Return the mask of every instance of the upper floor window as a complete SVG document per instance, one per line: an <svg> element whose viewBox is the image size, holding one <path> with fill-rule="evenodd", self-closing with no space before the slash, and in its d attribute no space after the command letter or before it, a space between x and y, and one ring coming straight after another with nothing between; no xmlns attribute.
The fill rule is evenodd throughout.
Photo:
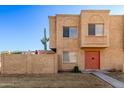
<svg viewBox="0 0 124 93"><path fill-rule="evenodd" d="M103 36L104 34L104 24L88 24L88 35L99 36Z"/></svg>
<svg viewBox="0 0 124 93"><path fill-rule="evenodd" d="M77 28L75 27L63 27L63 37L65 37L76 38L77 36Z"/></svg>

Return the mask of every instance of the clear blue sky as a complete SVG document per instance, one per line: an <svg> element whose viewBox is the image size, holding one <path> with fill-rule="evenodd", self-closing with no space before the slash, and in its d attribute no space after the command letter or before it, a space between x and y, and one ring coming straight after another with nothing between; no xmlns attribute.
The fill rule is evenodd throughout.
<svg viewBox="0 0 124 93"><path fill-rule="evenodd" d="M9 50L13 51L18 50L22 51L31 50L36 50L43 49L43 45L41 44L40 40L43 36L43 30L45 26L47 29L47 36L49 36L48 29L49 31L48 22L48 17L49 15L62 14L64 13L69 14L79 14L80 12L80 10L91 9L107 9L111 10L111 14L124 14L124 6L53 6L55 5L47 6L26 6L2 6L1 4L0 9L0 51L7 51Z"/></svg>

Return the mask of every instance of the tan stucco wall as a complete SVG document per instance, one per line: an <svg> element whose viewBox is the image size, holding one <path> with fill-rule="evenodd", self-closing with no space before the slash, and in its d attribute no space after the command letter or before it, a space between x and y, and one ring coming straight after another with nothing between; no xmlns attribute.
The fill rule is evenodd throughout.
<svg viewBox="0 0 124 93"><path fill-rule="evenodd" d="M72 26L77 27L78 31L79 29L79 21L80 23L79 19L80 17L76 15L57 15L56 18L56 32L57 30L56 36L57 40L56 41L57 49L57 53L59 57L58 68L60 70L66 70L71 69L76 65L79 63L73 63L69 64L67 63L63 63L63 51L76 51L76 53L79 49L79 43L78 39L79 37L78 37L75 39L71 38L73 39L70 38L70 39L63 38L63 26ZM79 32L78 35L79 36Z"/></svg>
<svg viewBox="0 0 124 93"><path fill-rule="evenodd" d="M81 35L80 33L81 37L81 47L108 47L109 45L109 11L81 11L81 17L80 21L81 19L81 25L80 23L81 27ZM94 38L94 36L88 36L88 24L93 24L91 23L100 24L104 24L104 36L98 36Z"/></svg>
<svg viewBox="0 0 124 93"><path fill-rule="evenodd" d="M50 27L49 25L50 35L50 48L53 48L51 49L56 48L56 17L52 16L49 17L49 21Z"/></svg>
<svg viewBox="0 0 124 93"><path fill-rule="evenodd" d="M124 23L124 16L116 15L110 15L108 10L87 10L85 11L81 11L81 14L77 15L63 15L56 15L56 24L55 28L56 32L55 38L56 36L56 46L58 58L58 69L61 70L65 70L72 69L74 66L78 65L81 71L85 69L85 50L89 50L92 51L97 50L95 51L100 51L100 69L111 69L115 68L118 69L122 69L122 67L124 63L124 49L123 51L124 45ZM104 36L102 37L87 37L88 23L103 23L104 25ZM78 38L76 39L71 39L63 38L63 26L76 26L78 30ZM73 63L68 63L64 64L62 59L63 57L63 51L74 51L78 53L78 59L76 63L72 64ZM97 41L99 42L101 43L97 43ZM50 25L51 27L51 24Z"/></svg>
<svg viewBox="0 0 124 93"><path fill-rule="evenodd" d="M82 60L83 64L83 68L82 69L81 65L79 65L80 69L84 70L85 68L85 56L84 54L85 50L91 50L91 51L93 50L100 51L100 69L104 70L109 69L113 69L122 70L123 68L124 61L124 57L123 42L124 44L123 39L124 23L124 16L110 16L109 19L110 23L109 24L109 47L105 48L94 48L96 49L92 48L87 48L80 50L82 51L81 55L83 56L82 58L83 62ZM79 63L81 63L80 61Z"/></svg>
<svg viewBox="0 0 124 93"><path fill-rule="evenodd" d="M2 59L1 63L2 61L1 68L1 73L4 74L29 74L36 73L34 74L47 73L57 73L58 69L57 71L58 67L57 69L57 58L56 54L47 54L33 55L29 54L25 55L21 54L3 54L1 58Z"/></svg>
<svg viewBox="0 0 124 93"><path fill-rule="evenodd" d="M101 68L104 69L112 69L110 68L122 69L124 62L124 57L123 42L124 44L123 40L124 36L123 37L124 29L124 16L110 16L110 27L109 34L110 40L109 38L110 44L110 46L108 48L101 50Z"/></svg>

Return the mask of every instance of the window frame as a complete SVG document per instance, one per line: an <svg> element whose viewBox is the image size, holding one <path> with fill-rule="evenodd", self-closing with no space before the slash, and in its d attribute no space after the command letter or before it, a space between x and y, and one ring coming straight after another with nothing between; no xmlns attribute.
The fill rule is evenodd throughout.
<svg viewBox="0 0 124 93"><path fill-rule="evenodd" d="M77 26L63 26L63 38L76 39L78 38L78 30ZM70 37L70 28L69 31L69 37L64 37L64 27L73 28L77 29L76 30L76 36L74 37Z"/></svg>
<svg viewBox="0 0 124 93"><path fill-rule="evenodd" d="M104 36L104 31L105 33L104 28L104 23L88 23L88 28L87 35L89 36L93 36L97 37ZM103 26L103 30L102 35L96 35L96 25L102 25ZM94 24L95 26L95 35L89 35L89 26L90 24Z"/></svg>
<svg viewBox="0 0 124 93"><path fill-rule="evenodd" d="M78 59L78 53L75 51L63 51L62 62L64 64L73 64L77 63ZM71 53L75 53L76 55L76 61L74 62L70 61L70 55ZM68 57L69 61L64 61L64 52L68 52L68 56L69 58Z"/></svg>

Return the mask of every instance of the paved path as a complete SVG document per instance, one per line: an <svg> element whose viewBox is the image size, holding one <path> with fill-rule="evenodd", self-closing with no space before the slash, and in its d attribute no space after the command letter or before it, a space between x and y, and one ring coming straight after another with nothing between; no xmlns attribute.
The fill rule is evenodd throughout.
<svg viewBox="0 0 124 93"><path fill-rule="evenodd" d="M91 72L92 74L100 78L110 84L115 88L124 88L124 83L121 82L105 74L101 72L96 72L98 71L94 72Z"/></svg>

